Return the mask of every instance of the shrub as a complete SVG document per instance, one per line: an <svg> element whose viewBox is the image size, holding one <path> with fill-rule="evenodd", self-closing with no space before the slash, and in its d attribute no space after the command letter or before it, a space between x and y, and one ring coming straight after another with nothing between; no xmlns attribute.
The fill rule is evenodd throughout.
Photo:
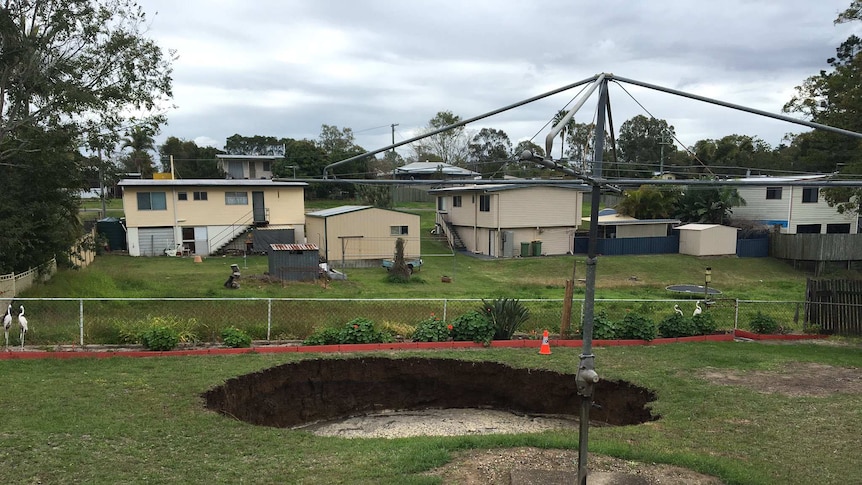
<svg viewBox="0 0 862 485"><path fill-rule="evenodd" d="M653 321L641 315L634 312L628 312L620 323L616 338L625 339L637 339L649 341L657 337L657 327Z"/></svg>
<svg viewBox="0 0 862 485"><path fill-rule="evenodd" d="M752 331L759 334L775 334L779 329L779 324L775 319L762 313L759 310L756 315L751 320L749 325Z"/></svg>
<svg viewBox="0 0 862 485"><path fill-rule="evenodd" d="M154 325L142 334L141 341L145 349L156 351L167 351L176 348L179 342L179 334L174 328L163 325Z"/></svg>
<svg viewBox="0 0 862 485"><path fill-rule="evenodd" d="M416 327L412 325L400 322L385 321L379 325L380 330L388 332L394 336L398 336L408 338L416 331Z"/></svg>
<svg viewBox="0 0 862 485"><path fill-rule="evenodd" d="M148 316L144 317L146 318L130 321L121 321L117 322L118 327L118 333L121 343L130 344L144 344L143 339L143 335L155 327L164 327L172 329L177 336L179 342L198 342L199 340L195 330L198 325L196 318L183 319L172 316Z"/></svg>
<svg viewBox="0 0 862 485"><path fill-rule="evenodd" d="M666 317L658 324L658 331L661 336L669 338L683 337L692 336L696 334L695 326L693 320L677 313L674 313Z"/></svg>
<svg viewBox="0 0 862 485"><path fill-rule="evenodd" d="M694 335L709 335L713 333L717 330L717 325L711 313L706 312L696 315L692 318L692 322L694 329Z"/></svg>
<svg viewBox="0 0 862 485"><path fill-rule="evenodd" d="M481 310L486 317L491 321L495 328L494 339L506 340L510 340L520 325L527 321L530 316L529 310L517 299L513 299L501 298L489 303L483 299L483 306Z"/></svg>
<svg viewBox="0 0 862 485"><path fill-rule="evenodd" d="M452 335L454 340L459 341L472 341L489 345L495 333L495 328L493 323L481 313L477 311L473 311L462 315L456 318L452 322Z"/></svg>
<svg viewBox="0 0 862 485"><path fill-rule="evenodd" d="M341 329L327 328L313 334L303 341L303 345L323 345L391 342L393 340L392 336L389 332L376 330L372 321L365 318L355 318L344 325Z"/></svg>
<svg viewBox="0 0 862 485"><path fill-rule="evenodd" d="M332 345L340 343L341 331L340 329L332 328L327 328L314 333L309 336L303 341L303 345Z"/></svg>
<svg viewBox="0 0 862 485"><path fill-rule="evenodd" d="M447 341L451 336L451 328L455 328L451 325L448 325L433 314L431 316L421 321L417 326L411 337L413 341L422 342L434 342Z"/></svg>
<svg viewBox="0 0 862 485"><path fill-rule="evenodd" d="M609 340L617 338L618 325L607 316L606 310L602 310L598 314L594 314L593 323L593 338L599 340Z"/></svg>
<svg viewBox="0 0 862 485"><path fill-rule="evenodd" d="M247 333L235 327L228 327L223 329L221 333L222 341L226 346L234 348L245 348L250 347L252 339Z"/></svg>

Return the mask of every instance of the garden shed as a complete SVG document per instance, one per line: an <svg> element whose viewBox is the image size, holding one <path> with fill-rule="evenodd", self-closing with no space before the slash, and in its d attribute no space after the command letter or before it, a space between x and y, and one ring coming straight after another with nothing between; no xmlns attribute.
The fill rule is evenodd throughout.
<svg viewBox="0 0 862 485"><path fill-rule="evenodd" d="M268 254L269 275L274 278L290 281L314 281L318 278L319 270L319 248L312 244L270 244L270 250Z"/></svg>
<svg viewBox="0 0 862 485"><path fill-rule="evenodd" d="M679 250L680 254L685 254L699 256L724 255L736 255L737 228L715 224L686 224L676 228L680 231L680 239Z"/></svg>

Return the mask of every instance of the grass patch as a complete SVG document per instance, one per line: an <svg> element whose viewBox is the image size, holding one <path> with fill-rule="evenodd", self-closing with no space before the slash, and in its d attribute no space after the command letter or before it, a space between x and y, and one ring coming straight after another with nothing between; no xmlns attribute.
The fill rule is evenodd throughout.
<svg viewBox="0 0 862 485"><path fill-rule="evenodd" d="M15 418L0 423L0 446L10 456L27 456L27 466L7 466L2 474L8 483L66 483L70 476L83 483L237 483L249 480L259 483L438 483L418 474L446 462L458 450L524 446L577 448L578 434L556 432L508 436L426 437L391 440L323 438L300 431L252 426L203 410L199 394L229 378L309 356L250 354L235 356L138 359L0 360L4 384L0 407L15 410ZM640 461L675 464L718 476L726 483L846 483L848 477L862 476L862 463L856 457L862 396L836 394L822 399L759 393L739 387L714 385L696 376L702 369L769 370L799 362L862 367L862 355L857 348L840 346L743 344L728 342L633 348L596 348L596 367L605 379L624 379L657 391L654 411L663 416L659 421L636 426L592 428L589 451ZM393 356L421 356L498 361L517 367L538 368L575 373L579 349L556 348L551 356L538 356L534 350L494 349L465 352L404 352Z"/></svg>

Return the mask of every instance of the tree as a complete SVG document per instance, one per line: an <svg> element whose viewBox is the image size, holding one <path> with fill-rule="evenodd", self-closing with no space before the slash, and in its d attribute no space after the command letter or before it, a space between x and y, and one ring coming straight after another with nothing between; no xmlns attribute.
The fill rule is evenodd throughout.
<svg viewBox="0 0 862 485"><path fill-rule="evenodd" d="M505 165L512 159L512 147L509 137L504 131L491 128L482 128L472 139L468 145L468 158L471 170L482 174L483 178L502 178Z"/></svg>
<svg viewBox="0 0 862 485"><path fill-rule="evenodd" d="M165 120L160 111L171 96L171 60L154 41L144 37L148 22L142 10L131 0L48 0L40 1L8 0L0 10L0 111L0 180L13 189L0 203L0 218L5 222L0 237L0 268L3 272L24 270L46 261L56 254L62 260L82 232L77 216L78 193L87 183L83 174L93 163L77 149L83 145L92 149L114 146L122 126L156 126Z"/></svg>
<svg viewBox="0 0 862 485"><path fill-rule="evenodd" d="M512 174L521 177L536 177L544 172L548 170L531 160L522 160L521 158L525 151L529 151L533 156L544 158L544 149L535 143L529 140L521 140L513 151L515 163L517 168Z"/></svg>
<svg viewBox="0 0 862 485"><path fill-rule="evenodd" d="M560 160L566 157L564 152L566 145L566 135L575 130L576 123L573 116L566 125L562 126L559 133L560 141ZM554 116L552 123L555 127L567 114L567 110L559 110Z"/></svg>
<svg viewBox="0 0 862 485"><path fill-rule="evenodd" d="M668 125L667 121L655 118L648 118L642 115L638 115L621 125L617 139L617 145L621 161L627 163L629 173L622 175L630 177L651 177L653 172L658 170L661 160L663 146L665 155L675 150L675 145L663 145L663 141L673 136L674 132L673 126Z"/></svg>
<svg viewBox="0 0 862 485"><path fill-rule="evenodd" d="M284 158L274 162L273 167L273 173L275 177L289 178L302 177L319 177L323 172L324 167L328 164L327 153L313 141L305 139L297 140L288 138L283 140L285 148Z"/></svg>
<svg viewBox="0 0 862 485"><path fill-rule="evenodd" d="M393 264L389 272L389 281L393 282L402 283L409 282L412 271L405 260L404 254L405 240L400 237L396 239Z"/></svg>
<svg viewBox="0 0 862 485"><path fill-rule="evenodd" d="M219 168L215 155L223 152L213 147L199 147L194 141L184 140L171 135L159 149L163 165L163 172L172 171L170 160L173 156L174 178L183 179L225 179L225 173Z"/></svg>
<svg viewBox="0 0 862 485"><path fill-rule="evenodd" d="M623 199L616 205L616 210L622 215L636 218L637 219L663 219L670 218L674 213L676 206L681 194L677 188L662 189L652 186L643 185L637 190L629 191L625 191Z"/></svg>
<svg viewBox="0 0 862 485"><path fill-rule="evenodd" d="M340 129L336 126L322 124L321 131L317 143L318 147L326 153L328 164L338 162L365 153L367 150L355 144L355 140L353 132L351 128L347 128ZM333 168L333 175L351 178L361 178L365 177L368 171L367 166L369 158L364 158L339 166Z"/></svg>
<svg viewBox="0 0 862 485"><path fill-rule="evenodd" d="M583 173L587 173L590 169L592 146L592 142L595 132L595 124L591 123L587 124L583 123L574 123L570 128L567 137L570 165Z"/></svg>
<svg viewBox="0 0 862 485"><path fill-rule="evenodd" d="M357 195L360 201L364 204L385 209L390 209L393 207L392 188L391 186L383 185L374 185L360 184L357 188Z"/></svg>
<svg viewBox="0 0 862 485"><path fill-rule="evenodd" d="M730 222L734 206L746 206L746 201L740 197L736 188L725 186L720 187L712 186L688 186L678 200L675 212L676 217L684 222L714 224L725 224Z"/></svg>
<svg viewBox="0 0 862 485"><path fill-rule="evenodd" d="M284 148L284 142L273 136L265 136L257 135L250 137L234 134L226 139L226 143L224 149L226 153L233 155L241 155L278 156L283 154Z"/></svg>
<svg viewBox="0 0 862 485"><path fill-rule="evenodd" d="M802 85L796 87L796 93L784 107L784 111L802 113L815 122L862 133L862 38L852 35L837 48L835 57L826 60L832 71L821 70L820 73L805 80ZM815 131L799 135L793 142L798 149L800 164L810 164L814 161L825 161L824 171L840 171L847 174L862 174L862 143L859 139L824 131ZM848 189L825 188L822 192L830 206L834 206L842 213L847 211L861 215L862 188ZM862 20L862 2L855 0L835 20L836 24Z"/></svg>
<svg viewBox="0 0 862 485"><path fill-rule="evenodd" d="M469 138L463 126L436 134L415 142L412 146L417 161L439 161L464 168L467 160ZM460 122L461 118L450 111L440 111L429 122L428 126L424 129L424 133L429 133ZM432 155L437 158L426 158L427 155Z"/></svg>
<svg viewBox="0 0 862 485"><path fill-rule="evenodd" d="M127 171L140 173L141 178L152 178L155 169L153 165L153 159L149 152L155 149L153 136L156 134L147 126L135 126L128 132L121 145L122 149L130 148L131 152L125 162Z"/></svg>

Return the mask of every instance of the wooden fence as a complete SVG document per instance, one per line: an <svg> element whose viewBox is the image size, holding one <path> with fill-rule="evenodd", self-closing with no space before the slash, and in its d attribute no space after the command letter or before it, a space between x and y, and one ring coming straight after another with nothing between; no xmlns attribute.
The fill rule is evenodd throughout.
<svg viewBox="0 0 862 485"><path fill-rule="evenodd" d="M771 234L770 239L770 256L780 259L790 260L794 262L803 261L817 262L815 275L820 275L825 268L825 262L845 262L849 269L853 261L862 261L862 234Z"/></svg>
<svg viewBox="0 0 862 485"><path fill-rule="evenodd" d="M820 333L862 336L862 280L828 280L808 279L806 291L805 320L806 325L820 327Z"/></svg>

